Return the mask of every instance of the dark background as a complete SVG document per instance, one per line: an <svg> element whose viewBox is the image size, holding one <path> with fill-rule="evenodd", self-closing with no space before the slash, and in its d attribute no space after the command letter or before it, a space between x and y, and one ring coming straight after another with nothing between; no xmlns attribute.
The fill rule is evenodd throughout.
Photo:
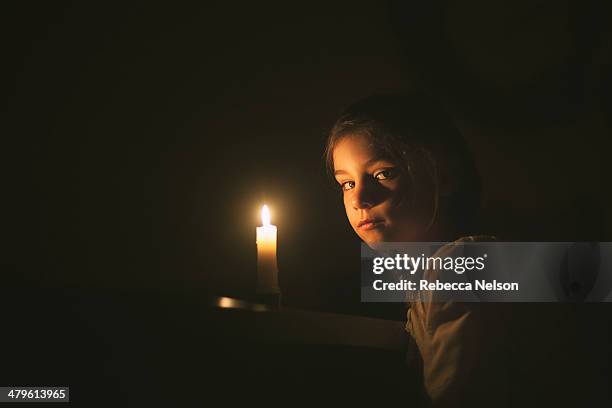
<svg viewBox="0 0 612 408"><path fill-rule="evenodd" d="M4 276L6 287L70 288L76 290L121 290L207 293L243 296L254 289L256 266L255 235L261 204L268 203L279 232L279 260L281 285L286 303L307 308L341 309L343 301L354 300L359 244L345 219L339 195L327 181L321 157L326 133L343 107L374 92L424 88L442 101L467 139L483 178L483 231L508 239L535 240L610 239L610 98L610 6L597 1L468 1L438 2L332 2L310 3L211 2L133 5L81 2L18 2L3 5L3 62L6 104L3 136Z"/></svg>

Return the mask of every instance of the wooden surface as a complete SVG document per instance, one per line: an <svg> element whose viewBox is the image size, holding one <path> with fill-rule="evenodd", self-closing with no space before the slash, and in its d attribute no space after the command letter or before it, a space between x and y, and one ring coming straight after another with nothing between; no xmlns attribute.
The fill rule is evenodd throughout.
<svg viewBox="0 0 612 408"><path fill-rule="evenodd" d="M310 311L281 307L273 308L241 301L233 298L224 297L213 299L211 308L205 317L219 327L229 336L244 336L253 340L275 343L349 346L401 352L406 350L408 338L404 328L404 322L358 316Z"/></svg>

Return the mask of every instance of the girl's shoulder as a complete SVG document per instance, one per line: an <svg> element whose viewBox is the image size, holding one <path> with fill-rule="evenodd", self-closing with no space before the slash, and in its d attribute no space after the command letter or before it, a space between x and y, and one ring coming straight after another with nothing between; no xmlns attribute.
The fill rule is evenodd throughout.
<svg viewBox="0 0 612 408"><path fill-rule="evenodd" d="M446 243L437 250L435 254L437 256L441 256L443 255L450 256L456 251L462 248L464 244L470 243L472 242L476 243L487 242L494 242L498 241L497 237L490 235L480 234L482 235L472 235L464 236L459 238L454 241Z"/></svg>

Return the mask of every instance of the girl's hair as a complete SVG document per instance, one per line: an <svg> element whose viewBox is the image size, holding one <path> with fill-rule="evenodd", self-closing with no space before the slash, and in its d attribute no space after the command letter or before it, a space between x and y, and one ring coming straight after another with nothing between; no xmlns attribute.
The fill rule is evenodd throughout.
<svg viewBox="0 0 612 408"><path fill-rule="evenodd" d="M446 206L445 211L457 228L465 232L472 228L473 217L479 207L481 186L479 176L463 138L451 119L440 106L424 94L416 93L374 95L357 102L345 110L332 128L328 137L324 154L328 175L333 179L334 168L333 151L338 142L348 135L363 135L369 138L382 155L396 163L410 186L411 195L409 199L413 205L425 189L433 189L435 206L430 226L438 216L441 201Z"/></svg>

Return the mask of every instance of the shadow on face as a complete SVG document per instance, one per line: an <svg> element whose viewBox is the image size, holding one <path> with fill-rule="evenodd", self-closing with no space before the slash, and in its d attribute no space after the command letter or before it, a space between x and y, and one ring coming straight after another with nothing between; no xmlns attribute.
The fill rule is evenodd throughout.
<svg viewBox="0 0 612 408"><path fill-rule="evenodd" d="M411 188L413 184L402 170L400 165L383 154L376 144L376 140L368 135L358 134L350 134L339 140L333 151L334 176L341 188L345 210L349 223L360 238L370 246L380 242L396 242L420 240L426 236L427 228L433 215L433 207L422 200L411 200L416 192ZM426 205L414 205L419 202Z"/></svg>

